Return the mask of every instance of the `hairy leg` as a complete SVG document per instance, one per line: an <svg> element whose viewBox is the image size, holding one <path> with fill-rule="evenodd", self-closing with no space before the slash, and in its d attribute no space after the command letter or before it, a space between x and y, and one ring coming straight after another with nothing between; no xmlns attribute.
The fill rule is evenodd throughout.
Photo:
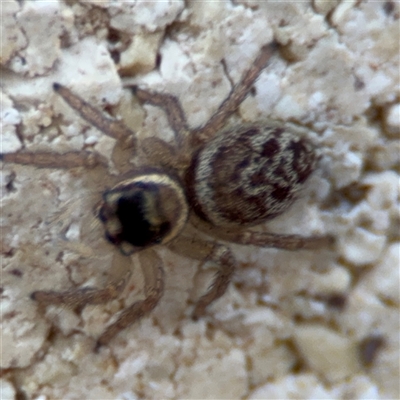
<svg viewBox="0 0 400 400"><path fill-rule="evenodd" d="M44 306L51 305L61 305L75 309L81 309L88 304L104 304L118 297L125 287L131 275L131 271L128 271L121 279L110 282L105 288L101 289L89 287L85 287L80 289L73 289L62 292L52 291L36 291L31 294L31 298Z"/></svg>
<svg viewBox="0 0 400 400"><path fill-rule="evenodd" d="M108 166L107 160L98 154L86 151L73 151L60 154L56 154L48 152L33 152L21 151L17 153L0 154L0 161L28 165L45 168L57 168L66 169L80 167L92 168L99 165L106 167ZM116 120L109 118L67 88L57 83L53 83L53 88L78 114L105 134L116 139L123 148L128 148L136 147L136 138L134 132L129 129L122 123ZM132 155L132 149L130 149L128 154Z"/></svg>
<svg viewBox="0 0 400 400"><path fill-rule="evenodd" d="M168 122L174 133L175 140L175 144L172 145L156 137L147 138L141 141L141 148L146 155L150 163L161 166L170 167L177 169L184 169L190 164L191 158L191 150L187 139L190 137L190 131L187 124L186 117L178 98L169 94L146 91L135 86L130 88L141 102L153 105L163 109L168 119Z"/></svg>
<svg viewBox="0 0 400 400"><path fill-rule="evenodd" d="M291 234L280 234L247 230L242 230L214 227L196 217L193 217L190 222L198 229L221 240L244 245L251 245L259 247L266 247L277 248L292 251L304 249L316 249L331 246L335 241L334 236L328 234L324 235L317 235L307 236Z"/></svg>
<svg viewBox="0 0 400 400"><path fill-rule="evenodd" d="M173 241L168 246L172 251L185 256L202 261L210 261L215 262L218 266L218 270L214 278L207 291L197 302L192 313L192 318L196 320L204 315L207 307L225 293L231 280L237 265L236 261L230 250L227 246L192 237L181 236Z"/></svg>
<svg viewBox="0 0 400 400"><path fill-rule="evenodd" d="M227 99L222 103L217 111L205 125L190 132L183 109L178 99L172 95L147 91L141 89L135 86L132 89L140 101L154 105L163 108L166 112L170 126L174 130L177 140L182 140L183 136L189 133L191 141L194 146L202 145L215 135L215 133L222 129L227 119L239 106L248 94L259 75L278 48L276 41L262 47L260 54L249 69L243 75L239 83L235 85Z"/></svg>
<svg viewBox="0 0 400 400"><path fill-rule="evenodd" d="M108 344L112 338L118 334L121 331L151 312L156 307L164 292L164 273L162 261L156 252L150 248L138 254L145 280L145 299L136 302L123 310L116 321L106 328L106 329L96 342L96 352L102 346Z"/></svg>
<svg viewBox="0 0 400 400"><path fill-rule="evenodd" d="M127 285L132 273L132 263L130 258L125 256L116 251L112 258L110 269L113 274L108 284L103 288L85 287L76 289L75 288L64 291L50 291L44 290L36 291L31 294L31 298L43 306L52 305L62 305L66 307L79 310L88 304L103 304L117 298Z"/></svg>
<svg viewBox="0 0 400 400"><path fill-rule="evenodd" d="M122 123L120 121L109 118L97 109L92 106L87 102L67 88L58 83L54 83L53 86L54 90L84 119L108 136L116 139L128 147L136 147L136 142L135 133L129 129Z"/></svg>
<svg viewBox="0 0 400 400"><path fill-rule="evenodd" d="M193 135L193 140L195 144L200 144L206 142L215 135L215 133L222 129L228 117L237 110L237 109L246 97L251 89L254 83L259 76L261 72L267 65L271 57L275 54L279 47L280 46L275 41L263 46L259 55L248 70L244 73L239 83L234 86L228 98L222 103L217 111L205 125L194 130Z"/></svg>
<svg viewBox="0 0 400 400"><path fill-rule="evenodd" d="M260 247L272 247L287 250L316 249L331 246L334 242L334 237L330 235L316 235L312 236L292 235L279 234L262 232L255 232L247 231L226 237L229 241L240 244L248 245L252 245Z"/></svg>
<svg viewBox="0 0 400 400"><path fill-rule="evenodd" d="M175 96L168 94L153 92L144 90L134 86L132 89L134 93L141 102L150 104L162 108L166 113L170 127L172 128L176 136L176 139L179 141L189 130L187 123L185 114L179 101Z"/></svg>
<svg viewBox="0 0 400 400"><path fill-rule="evenodd" d="M334 243L334 237L330 235L320 235L308 236L283 234L279 234L263 232L244 231L240 232L219 232L217 237L230 242L245 245L251 245L261 247L277 248L292 251L304 249L308 249L308 250L326 247Z"/></svg>
<svg viewBox="0 0 400 400"><path fill-rule="evenodd" d="M107 168L108 164L106 159L97 153L85 151L74 151L61 154L46 152L29 152L21 151L17 153L12 153L0 154L0 160L9 163L14 163L24 165L32 165L41 168L70 169L71 168L80 167L93 168L97 166L101 166Z"/></svg>
<svg viewBox="0 0 400 400"><path fill-rule="evenodd" d="M156 137L149 137L141 140L141 149L146 155L149 165L171 168L178 170L184 170L189 164L191 160L191 156L190 151L180 151L184 147L180 146L174 146Z"/></svg>
<svg viewBox="0 0 400 400"><path fill-rule="evenodd" d="M215 262L219 267L214 279L206 293L198 300L192 313L192 318L196 320L203 316L208 305L209 305L223 295L226 291L235 271L237 263L229 248L223 245L216 245L213 252L210 255L208 259Z"/></svg>
<svg viewBox="0 0 400 400"><path fill-rule="evenodd" d="M152 249L148 249L140 253L139 256L145 280L145 299L136 302L122 311L115 322L106 328L97 341L96 346L96 350L109 343L111 339L121 331L152 311L158 303L163 294L164 288L164 273L161 259ZM126 286L131 276L131 270L125 272L122 278L113 280L106 287L101 289L88 287L61 292L53 291L36 291L31 294L31 298L43 306L54 305L60 305L75 309L81 309L88 304L104 304L118 297ZM119 260L120 256L114 259Z"/></svg>

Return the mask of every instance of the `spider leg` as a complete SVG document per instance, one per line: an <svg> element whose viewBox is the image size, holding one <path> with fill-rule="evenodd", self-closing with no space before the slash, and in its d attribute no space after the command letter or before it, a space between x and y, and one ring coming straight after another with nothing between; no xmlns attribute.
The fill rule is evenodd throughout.
<svg viewBox="0 0 400 400"><path fill-rule="evenodd" d="M240 230L229 228L222 228L213 226L195 217L191 218L191 222L196 228L205 233L216 237L222 240L243 245L251 245L261 247L266 247L277 248L292 251L304 249L306 250L322 248L334 244L335 240L334 236L328 234L324 235L317 235L307 236L292 234L280 234L247 230Z"/></svg>
<svg viewBox="0 0 400 400"><path fill-rule="evenodd" d="M134 86L132 89L134 93L141 102L150 104L162 108L165 112L168 119L168 122L174 133L176 147L158 138L154 137L144 139L141 143L141 147L150 161L156 165L166 166L178 169L186 168L190 162L190 152L188 148L189 143L186 139L190 130L189 130L184 112L178 98L169 94L147 91Z"/></svg>
<svg viewBox="0 0 400 400"><path fill-rule="evenodd" d="M233 88L228 98L222 103L217 111L204 126L198 128L193 131L194 139L197 143L203 143L208 141L217 132L223 128L226 120L236 110L246 97L251 89L254 83L259 76L261 72L266 66L273 55L278 50L279 46L277 42L274 41L263 46L259 55L251 66L243 75L240 81Z"/></svg>
<svg viewBox="0 0 400 400"><path fill-rule="evenodd" d="M79 309L88 304L102 304L110 301L118 297L123 289L124 289L131 275L131 271L128 271L121 279L110 282L105 288L100 289L89 287L85 287L81 289L74 289L62 292L52 291L36 291L31 294L31 299L36 301L42 305L63 305L75 309Z"/></svg>
<svg viewBox="0 0 400 400"><path fill-rule="evenodd" d="M222 103L217 111L205 125L192 131L191 139L194 145L201 145L212 137L218 131L223 127L226 120L239 106L245 98L262 70L263 70L272 56L278 48L278 44L274 41L267 45L263 46L260 54L249 69L245 72L240 81L232 90L228 98ZM170 94L166 94L146 91L134 86L132 89L140 101L154 105L163 108L166 112L170 126L174 130L178 143L184 135L190 131L181 105L178 99Z"/></svg>
<svg viewBox="0 0 400 400"><path fill-rule="evenodd" d="M237 265L236 261L229 248L223 245L215 245L213 252L209 255L208 259L218 264L219 268L207 292L198 300L192 313L192 318L196 320L203 316L208 305L209 305L223 295L227 289Z"/></svg>
<svg viewBox="0 0 400 400"><path fill-rule="evenodd" d="M170 126L175 133L176 139L179 141L189 130L186 119L185 114L179 101L175 96L169 94L152 92L144 90L134 86L132 89L134 93L140 101L144 103L148 103L152 105L157 106L165 110L168 120Z"/></svg>
<svg viewBox="0 0 400 400"><path fill-rule="evenodd" d="M144 316L148 314L156 307L164 292L164 273L162 260L160 258L157 253L150 249L148 249L144 252L138 254L141 264L145 280L145 299L136 302L123 310L116 321L106 328L106 329L96 342L96 351L98 351L100 347L107 344L117 334Z"/></svg>
<svg viewBox="0 0 400 400"><path fill-rule="evenodd" d="M192 313L192 318L196 320L203 316L207 307L225 293L231 280L237 265L235 258L227 246L220 244L216 244L210 241L198 239L199 238L181 236L168 245L171 250L179 254L198 260L205 261L205 260L215 262L219 268L208 290L197 302Z"/></svg>
<svg viewBox="0 0 400 400"><path fill-rule="evenodd" d="M166 167L172 168L176 170L184 170L190 163L190 151L185 151L182 153L175 147L159 138L155 137L150 137L142 139L141 144L141 150L145 153L150 165ZM181 145L179 149L182 149Z"/></svg>
<svg viewBox="0 0 400 400"><path fill-rule="evenodd" d="M308 250L331 246L334 243L335 239L332 235L315 235L311 236L293 235L280 234L261 232L244 231L240 233L233 233L232 235L228 235L226 239L232 242L245 245L252 245L262 247L272 247L291 251L304 249Z"/></svg>
<svg viewBox="0 0 400 400"><path fill-rule="evenodd" d="M54 83L53 88L74 110L78 112L80 116L108 136L114 138L123 143L128 147L136 147L136 140L134 132L129 129L122 123L116 120L109 118L80 97L64 86L58 83Z"/></svg>
<svg viewBox="0 0 400 400"><path fill-rule="evenodd" d="M98 154L93 152L83 151L74 151L61 154L56 154L48 152L27 152L21 151L17 153L12 153L0 154L0 161L24 165L33 165L40 168L46 168L67 169L79 167L93 168L100 165L105 168L107 168L108 164L106 159Z"/></svg>

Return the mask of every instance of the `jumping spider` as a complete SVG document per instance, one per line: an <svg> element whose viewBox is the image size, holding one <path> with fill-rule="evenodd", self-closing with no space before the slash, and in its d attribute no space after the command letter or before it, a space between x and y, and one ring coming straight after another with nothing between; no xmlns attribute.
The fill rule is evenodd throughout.
<svg viewBox="0 0 400 400"><path fill-rule="evenodd" d="M151 165L132 171L129 177L103 192L102 201L97 210L97 216L104 225L106 238L126 256L141 250L143 270L145 277L145 298L124 309L116 321L108 326L97 342L97 347L106 344L119 332L153 310L163 295L164 275L162 261L149 247L162 244L176 252L200 260L211 260L220 267L208 291L197 301L192 316L196 319L204 314L207 306L223 295L227 288L236 267L236 262L229 248L224 244L192 236L187 233L190 226L223 241L241 244L292 250L316 248L330 244L333 238L329 235L305 237L297 235L281 235L254 231L247 229L284 213L295 200L317 163L317 157L312 144L277 123L245 125L222 129L225 122L244 100L256 79L278 47L277 43L270 43L262 48L259 56L209 121L201 128L189 129L179 101L171 95L145 91L136 87L134 91L139 101L162 107L175 134L176 147L153 137L148 145ZM130 271L122 279L111 282L103 289L90 288L72 289L64 292L48 291L36 291L30 297L43 305L58 304L79 307L89 304L105 303L117 297L127 283ZM104 169L104 174L108 174L107 163L98 155L92 152L70 152L62 154L23 152L1 155L2 161L51 168L95 167ZM54 90L85 119L107 135L130 144L133 153L138 151L135 134L120 122L110 119L62 85L55 83Z"/></svg>

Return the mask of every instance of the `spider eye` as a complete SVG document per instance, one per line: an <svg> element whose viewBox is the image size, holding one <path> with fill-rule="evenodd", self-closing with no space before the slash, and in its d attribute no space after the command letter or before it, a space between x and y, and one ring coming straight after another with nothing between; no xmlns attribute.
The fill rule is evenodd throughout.
<svg viewBox="0 0 400 400"><path fill-rule="evenodd" d="M99 210L99 218L104 224L106 228L106 236L107 240L119 247L122 252L127 255L146 247L166 242L175 236L181 229L186 221L187 215L187 206L183 193L177 183L169 177L161 174L152 174L137 177L131 180L125 181L103 194L103 203Z"/></svg>

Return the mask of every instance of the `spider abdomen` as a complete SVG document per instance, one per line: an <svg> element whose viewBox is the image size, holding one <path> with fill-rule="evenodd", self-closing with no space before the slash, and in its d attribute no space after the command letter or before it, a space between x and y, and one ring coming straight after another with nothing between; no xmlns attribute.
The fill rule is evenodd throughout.
<svg viewBox="0 0 400 400"><path fill-rule="evenodd" d="M274 125L270 126L264 126L244 125L218 135L205 146L194 159L188 177L189 198L196 213L201 217L216 225L254 225L283 213L293 202L297 197L307 179L315 168L317 159L313 146L304 138L294 134L286 128Z"/></svg>

